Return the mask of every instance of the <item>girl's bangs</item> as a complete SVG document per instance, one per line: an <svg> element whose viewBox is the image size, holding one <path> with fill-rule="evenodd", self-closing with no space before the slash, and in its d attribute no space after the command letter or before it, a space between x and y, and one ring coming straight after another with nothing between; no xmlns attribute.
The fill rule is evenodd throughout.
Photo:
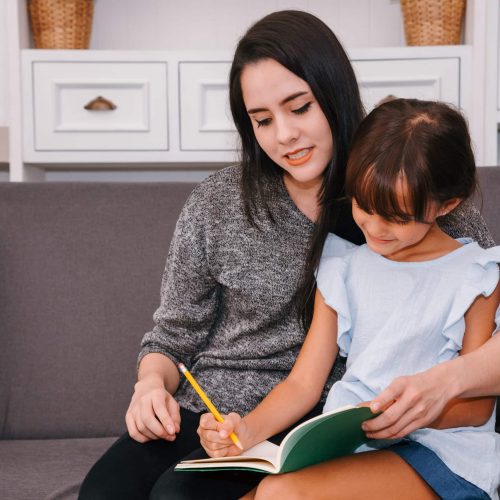
<svg viewBox="0 0 500 500"><path fill-rule="evenodd" d="M398 164L390 162L387 158L365 168L358 169L355 175L348 177L348 194L350 198L354 198L357 205L364 211L370 214L376 214L387 220L397 222L407 222L412 221L425 222L427 210L427 199L426 190L418 178L418 169L412 168L405 169Z"/></svg>
<svg viewBox="0 0 500 500"><path fill-rule="evenodd" d="M398 194L397 184L401 182L402 177L399 173L394 176L387 175L387 172L382 173L378 171L376 167L372 166L364 172L364 175L358 176L355 180L349 195L355 199L356 204L364 211L370 214L376 214L388 220L395 220L408 221L414 219L407 201Z"/></svg>

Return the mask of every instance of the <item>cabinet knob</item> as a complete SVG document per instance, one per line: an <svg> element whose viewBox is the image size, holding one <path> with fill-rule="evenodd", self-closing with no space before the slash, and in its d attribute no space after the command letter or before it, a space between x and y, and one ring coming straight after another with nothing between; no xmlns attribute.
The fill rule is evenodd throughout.
<svg viewBox="0 0 500 500"><path fill-rule="evenodd" d="M98 96L85 105L84 109L91 111L108 111L116 109L117 107L113 102L101 96Z"/></svg>

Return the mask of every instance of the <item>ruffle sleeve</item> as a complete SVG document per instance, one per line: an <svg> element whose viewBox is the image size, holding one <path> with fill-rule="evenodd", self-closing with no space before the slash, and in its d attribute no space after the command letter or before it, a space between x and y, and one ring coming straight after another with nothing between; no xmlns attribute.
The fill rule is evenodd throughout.
<svg viewBox="0 0 500 500"><path fill-rule="evenodd" d="M487 297L494 291L498 283L499 279L500 246L496 246L485 250L481 249L475 260L470 266L462 285L457 292L449 314L443 329L443 334L446 338L446 342L439 354L438 361L444 361L451 358L450 352L455 353L462 348L462 341L465 328L465 314L476 298L481 295ZM496 326L494 334L500 329L500 307L496 310L495 319Z"/></svg>
<svg viewBox="0 0 500 500"><path fill-rule="evenodd" d="M346 357L349 351L351 343L351 327L352 323L346 286L346 277L348 266L349 256L345 257L322 257L317 274L317 287L324 299L326 304L333 308L336 312L338 317L338 327L337 342L341 356Z"/></svg>
<svg viewBox="0 0 500 500"><path fill-rule="evenodd" d="M326 237L322 252L322 258L329 257L342 257L355 250L358 246L340 237L333 233L329 233Z"/></svg>

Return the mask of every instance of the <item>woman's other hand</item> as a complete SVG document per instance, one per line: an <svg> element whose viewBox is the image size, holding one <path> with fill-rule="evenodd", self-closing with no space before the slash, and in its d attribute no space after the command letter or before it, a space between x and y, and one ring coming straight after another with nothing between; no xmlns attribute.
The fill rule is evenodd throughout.
<svg viewBox="0 0 500 500"><path fill-rule="evenodd" d="M147 376L138 381L134 387L134 393L125 417L128 433L135 440L142 443L152 440L163 439L170 441L175 440L177 434L180 430L180 424L181 420L180 416L179 405L172 395L166 390L161 380L154 376Z"/></svg>
<svg viewBox="0 0 500 500"><path fill-rule="evenodd" d="M232 432L236 433L241 442L241 437L244 433L244 424L242 418L237 413L232 413L223 416L225 422L221 423L216 420L211 413L206 413L201 416L199 426L197 432L200 437L200 441L207 454L211 457L216 457L235 456L241 454L242 450L235 445L229 436Z"/></svg>
<svg viewBox="0 0 500 500"><path fill-rule="evenodd" d="M380 415L363 423L363 429L369 438L374 439L400 438L420 428L427 427L439 417L448 402L454 397L443 371L443 365L438 365L426 371L410 376L397 377L387 388L371 401L370 408L374 413L384 411Z"/></svg>

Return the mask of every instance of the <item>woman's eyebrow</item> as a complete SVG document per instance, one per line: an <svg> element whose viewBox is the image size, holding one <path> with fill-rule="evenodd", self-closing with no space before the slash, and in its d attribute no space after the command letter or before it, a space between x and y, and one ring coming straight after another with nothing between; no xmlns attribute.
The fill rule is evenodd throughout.
<svg viewBox="0 0 500 500"><path fill-rule="evenodd" d="M309 93L308 91L301 91L292 94L283 99L280 103L280 106L285 104L303 95L305 95ZM253 108L248 110L247 111L248 114L252 114L265 111L268 111L267 108Z"/></svg>

